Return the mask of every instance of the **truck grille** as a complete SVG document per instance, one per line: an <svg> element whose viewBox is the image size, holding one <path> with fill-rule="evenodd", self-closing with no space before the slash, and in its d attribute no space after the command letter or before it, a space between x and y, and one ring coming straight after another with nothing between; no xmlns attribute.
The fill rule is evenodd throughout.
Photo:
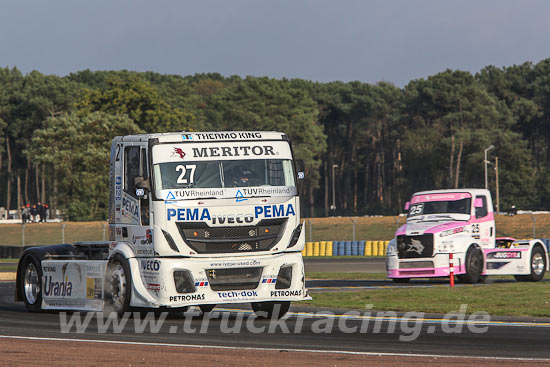
<svg viewBox="0 0 550 367"><path fill-rule="evenodd" d="M264 219L256 226L211 227L201 222L177 222L176 224L182 238L193 250L200 254L230 253L247 252L268 251L277 243L284 232L287 220L287 218L278 218L276 219Z"/></svg>
<svg viewBox="0 0 550 367"><path fill-rule="evenodd" d="M248 267L246 268L222 269L207 269L207 275L211 289L215 291L236 290L249 290L257 288L262 274L262 267Z"/></svg>
<svg viewBox="0 0 550 367"><path fill-rule="evenodd" d="M409 236L403 235L397 236L397 242L398 258L416 258L433 257L433 234L425 234L423 235L413 236Z"/></svg>

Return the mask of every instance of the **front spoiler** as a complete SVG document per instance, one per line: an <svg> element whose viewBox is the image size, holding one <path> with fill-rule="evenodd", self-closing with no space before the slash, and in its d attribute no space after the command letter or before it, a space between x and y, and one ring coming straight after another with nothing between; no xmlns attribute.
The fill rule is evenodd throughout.
<svg viewBox="0 0 550 367"><path fill-rule="evenodd" d="M129 260L132 276L133 291L130 306L137 307L155 308L162 307L173 308L206 304L223 304L249 302L280 301L299 301L311 299L305 287L305 276L302 255L298 252L262 256L215 258L133 258ZM241 290L213 290L207 275L209 270L243 268L248 267L262 267L261 276L256 288ZM173 272L178 270L186 270L192 275L195 291L191 293L177 293ZM292 279L289 289L276 289L276 280L281 266L292 266Z"/></svg>

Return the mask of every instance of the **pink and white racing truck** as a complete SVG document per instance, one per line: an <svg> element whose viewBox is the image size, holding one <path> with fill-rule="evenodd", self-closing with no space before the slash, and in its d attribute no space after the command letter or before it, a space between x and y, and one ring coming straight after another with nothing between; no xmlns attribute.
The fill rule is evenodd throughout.
<svg viewBox="0 0 550 367"><path fill-rule="evenodd" d="M543 242L537 239L525 240L515 240L511 238L495 238L496 232L492 202L490 192L484 189L455 189L427 191L415 193L405 207L408 212L406 223L397 230L395 236L388 245L386 265L388 278L398 283L408 282L412 278L439 277L448 277L450 273L449 268L449 255L453 253L454 263L454 273L461 282L475 283L488 275L514 275L518 281L541 281L548 266L548 252Z"/></svg>

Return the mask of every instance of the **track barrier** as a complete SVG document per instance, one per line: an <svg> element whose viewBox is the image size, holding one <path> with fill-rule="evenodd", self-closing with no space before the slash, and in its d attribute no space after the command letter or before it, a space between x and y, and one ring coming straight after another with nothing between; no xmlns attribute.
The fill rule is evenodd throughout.
<svg viewBox="0 0 550 367"><path fill-rule="evenodd" d="M324 256L386 256L386 249L389 241L366 241L368 240L352 241L347 241L323 241L307 242L302 253L303 256L315 256L313 257Z"/></svg>

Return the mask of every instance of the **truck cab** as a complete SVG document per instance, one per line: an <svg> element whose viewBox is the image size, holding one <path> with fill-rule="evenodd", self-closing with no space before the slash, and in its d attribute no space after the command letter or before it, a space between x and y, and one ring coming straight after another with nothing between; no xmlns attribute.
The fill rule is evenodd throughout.
<svg viewBox="0 0 550 367"><path fill-rule="evenodd" d="M406 223L397 230L394 238L388 245L386 266L388 277L397 282L408 282L411 278L424 277L449 277L449 254L454 256L454 272L461 281L472 283L479 281L485 275L502 274L511 274L520 277L529 277L533 280L541 280L548 263L547 249L540 240L507 241L508 246L498 246L492 201L490 191L483 189L456 189L427 191L415 193L406 205L407 215Z"/></svg>
<svg viewBox="0 0 550 367"><path fill-rule="evenodd" d="M210 311L216 304L250 302L255 311L271 315L276 304L282 316L292 301L309 299L304 282L304 269L301 254L305 241L303 226L300 222L300 203L297 187L297 176L290 142L285 134L276 132L195 132L188 133L148 134L118 137L112 141L110 165L109 228L110 241L106 244L74 244L75 252L82 247L103 246L101 269L101 298L119 313L132 307L176 309L194 305ZM35 267L42 269L53 258L41 257ZM85 302L84 309L100 309L105 304ZM42 294L42 309L57 308L50 304L46 295ZM53 304L63 308L64 301L57 299ZM64 265L50 262L49 267Z"/></svg>

